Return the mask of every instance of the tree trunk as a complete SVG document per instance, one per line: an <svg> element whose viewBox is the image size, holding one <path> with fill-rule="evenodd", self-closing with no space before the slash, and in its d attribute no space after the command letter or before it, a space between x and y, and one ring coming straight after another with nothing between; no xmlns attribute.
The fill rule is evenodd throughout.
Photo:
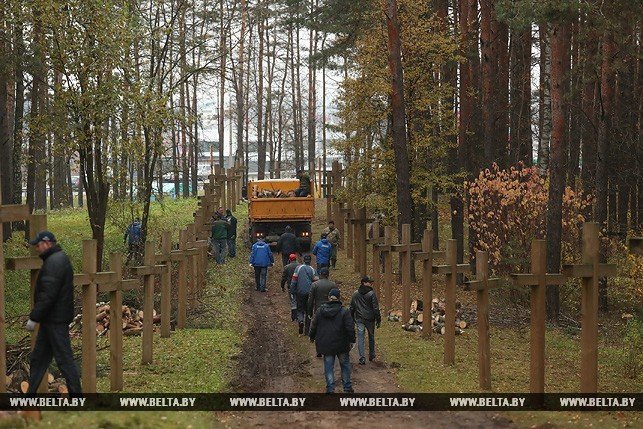
<svg viewBox="0 0 643 429"><path fill-rule="evenodd" d="M406 138L406 120L403 75L401 52L400 27L398 20L397 0L387 0L385 10L388 38L388 64L391 80L392 133L393 137L393 146L395 154L396 190L398 232L401 236L402 224L411 223L411 210L412 204L410 182L410 168Z"/></svg>
<svg viewBox="0 0 643 429"><path fill-rule="evenodd" d="M596 195L595 218L602 230L606 230L608 217L608 167L610 148L610 141L612 137L612 104L614 97L614 83L613 60L616 49L611 32L606 31L603 37L602 49L601 80L599 126L597 145L596 176ZM599 282L599 308L605 313L608 308L606 282ZM603 260L605 255L601 254Z"/></svg>
<svg viewBox="0 0 643 429"><path fill-rule="evenodd" d="M219 5L220 21L219 19L220 31L220 45L219 50L220 60L219 83L219 97L218 120L218 132L219 148L218 152L219 158L219 165L222 169L225 167L224 158L224 150L225 128L224 119L225 121L225 94L227 49L226 48L226 33L224 28L225 24L224 17L224 0L220 0Z"/></svg>
<svg viewBox="0 0 643 429"><path fill-rule="evenodd" d="M551 81L552 133L551 137L550 184L546 220L547 254L547 264L548 272L556 273L560 272L562 229L562 199L565 187L567 167L567 119L569 86L570 52L571 35L569 23L560 22L552 25L551 64ZM550 321L557 324L560 304L559 297L559 289L557 285L548 285L546 294L547 314Z"/></svg>
<svg viewBox="0 0 643 429"><path fill-rule="evenodd" d="M13 134L12 132L13 124L10 118L13 105L10 101L9 92L13 85L10 84L11 76L10 60L0 66L0 161L0 199L4 204L8 204L12 201L13 175ZM0 58L6 59L10 59L10 30L4 7L0 7ZM2 238L7 241L11 236L12 231L10 223L0 223L0 228L2 228ZM0 246L2 246L2 240L0 240Z"/></svg>
<svg viewBox="0 0 643 429"><path fill-rule="evenodd" d="M5 200L17 205L22 203L23 180L22 169L23 161L22 157L23 143L23 126L25 97L24 68L24 54L25 50L23 33L24 29L22 21L18 13L17 17L14 21L14 32L15 42L14 46L15 72L16 91L15 92L15 107L13 131L13 152L12 156L13 166L13 176L12 183L13 187L11 199Z"/></svg>
<svg viewBox="0 0 643 429"><path fill-rule="evenodd" d="M266 158L266 147L265 136L263 133L263 82L264 78L263 74L264 48L264 20L259 11L257 27L257 36L259 40L259 46L257 62L258 62L258 73L257 78L258 82L257 89L257 140L258 162L258 180L263 180L265 176ZM257 6L258 10L262 7L260 2Z"/></svg>
<svg viewBox="0 0 643 429"><path fill-rule="evenodd" d="M515 165L521 162L526 166L532 166L531 110L531 28L512 31L511 40L511 83L510 130L511 164Z"/></svg>
<svg viewBox="0 0 643 429"><path fill-rule="evenodd" d="M539 24L540 58L539 65L540 69L539 94L539 132L538 155L538 166L542 172L547 171L549 163L552 120L551 101L551 61L550 63L551 52L549 28L546 24Z"/></svg>

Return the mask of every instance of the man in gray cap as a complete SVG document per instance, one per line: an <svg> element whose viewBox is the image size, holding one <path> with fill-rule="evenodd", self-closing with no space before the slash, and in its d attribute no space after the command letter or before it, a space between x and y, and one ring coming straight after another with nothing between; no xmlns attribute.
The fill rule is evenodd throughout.
<svg viewBox="0 0 643 429"><path fill-rule="evenodd" d="M333 288L329 293L327 302L320 307L313 318L309 335L310 341L316 343L316 352L324 356L324 368L326 383L326 394L334 393L335 384L334 373L335 357L339 360L344 391L346 393L353 393L349 353L355 341L355 329L353 320L349 311L341 305L339 289Z"/></svg>
<svg viewBox="0 0 643 429"><path fill-rule="evenodd" d="M42 231L29 242L36 250L43 262L36 281L34 296L34 304L25 327L30 331L36 330L36 323L40 324L35 344L30 360L30 373L28 393L35 393L53 357L66 380L67 386L70 394L78 394L82 392L78 370L73 358L69 334L69 325L74 318L73 283L73 270L70 260L57 243L54 234L48 231Z"/></svg>

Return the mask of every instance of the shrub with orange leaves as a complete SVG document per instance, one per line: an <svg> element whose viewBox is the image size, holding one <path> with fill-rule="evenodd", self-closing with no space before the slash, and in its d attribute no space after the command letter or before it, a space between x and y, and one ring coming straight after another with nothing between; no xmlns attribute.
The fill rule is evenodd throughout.
<svg viewBox="0 0 643 429"><path fill-rule="evenodd" d="M465 184L468 197L468 218L472 231L476 236L476 250L488 251L490 264L499 273L508 273L528 269L531 241L535 238L543 238L545 234L545 218L548 196L548 183L540 176L536 167L512 167L507 170L501 170L495 163L492 168L483 170L474 181ZM563 260L573 257L572 252L577 252L581 226L584 220L583 213L590 201L580 193L575 192L570 188L566 188L563 200L563 229L562 244Z"/></svg>

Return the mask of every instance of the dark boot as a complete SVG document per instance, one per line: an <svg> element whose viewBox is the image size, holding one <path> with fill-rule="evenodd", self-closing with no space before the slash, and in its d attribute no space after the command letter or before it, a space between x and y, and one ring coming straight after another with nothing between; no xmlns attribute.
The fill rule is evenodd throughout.
<svg viewBox="0 0 643 429"><path fill-rule="evenodd" d="M291 309L291 319L292 321L296 321L297 319L296 309Z"/></svg>
<svg viewBox="0 0 643 429"><path fill-rule="evenodd" d="M303 322L299 322L299 333L301 336L304 332L304 324Z"/></svg>

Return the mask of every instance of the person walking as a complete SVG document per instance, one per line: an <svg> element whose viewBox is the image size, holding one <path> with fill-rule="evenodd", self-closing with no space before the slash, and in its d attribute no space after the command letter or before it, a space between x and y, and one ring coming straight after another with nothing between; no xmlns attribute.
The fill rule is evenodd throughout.
<svg viewBox="0 0 643 429"><path fill-rule="evenodd" d="M335 388L334 367L336 357L340 364L343 387L345 393L354 393L351 380L350 358L349 353L355 341L355 329L353 320L349 311L342 306L339 289L333 288L329 293L327 302L321 305L313 318L309 335L311 342L315 342L317 353L323 355L324 361L324 371L326 383L326 394L333 394Z"/></svg>
<svg viewBox="0 0 643 429"><path fill-rule="evenodd" d="M297 259L297 255L293 253L289 255L289 262L283 269L281 283L280 285L283 292L284 291L287 284L289 286L295 271L298 265ZM296 299L294 295L290 293L290 287L289 288L289 297L291 312L291 320L293 321L297 320L297 304Z"/></svg>
<svg viewBox="0 0 643 429"><path fill-rule="evenodd" d="M299 334L309 333L310 319L307 314L307 306L308 297L312 283L317 280L317 275L314 268L310 266L311 260L311 256L307 254L304 257L304 264L297 266L293 275L290 285L290 293L295 296L297 307L297 319L299 327Z"/></svg>
<svg viewBox="0 0 643 429"><path fill-rule="evenodd" d="M364 276L359 287L352 297L350 305L350 312L357 326L357 339L359 358L359 365L365 365L364 344L365 331L368 331L369 347L369 361L375 360L375 340L374 335L375 331L375 327L379 328L381 323L381 315L376 295L372 287L373 280L368 276Z"/></svg>
<svg viewBox="0 0 643 429"><path fill-rule="evenodd" d="M238 222L236 217L234 217L230 209L226 209L226 217L225 219L230 225L227 231L227 239L228 257L232 258L236 257L236 246L237 224Z"/></svg>
<svg viewBox="0 0 643 429"><path fill-rule="evenodd" d="M69 334L69 325L74 318L73 277L74 273L70 260L57 243L55 236L49 231L41 231L28 243L34 246L43 262L37 278L34 293L34 304L25 327L29 331L35 330L36 324L40 324L35 344L30 359L30 372L28 393L36 393L53 357L64 377L70 394L82 394L79 372L74 361Z"/></svg>
<svg viewBox="0 0 643 429"><path fill-rule="evenodd" d="M318 271L319 279L312 283L307 304L308 306L308 313L311 318L324 303L328 301L328 295L331 289L337 288L337 284L329 279L329 271L328 267L323 267Z"/></svg>
<svg viewBox="0 0 643 429"><path fill-rule="evenodd" d="M335 226L334 220L330 220L327 227L321 232L327 235L327 239L332 245L330 260L330 266L334 269L336 268L337 256L340 238L339 230Z"/></svg>
<svg viewBox="0 0 643 429"><path fill-rule="evenodd" d="M297 253L298 249L297 239L295 235L291 226L287 225L285 228L284 233L282 233L277 242L276 247L277 252L281 253L282 261L282 266L285 267L289 262L289 254Z"/></svg>
<svg viewBox="0 0 643 429"><path fill-rule="evenodd" d="M126 260L126 266L130 261L134 256L135 261L139 259L143 252L142 239L142 224L140 218L136 217L132 223L127 227L124 236L124 243L128 245L128 252Z"/></svg>
<svg viewBox="0 0 643 429"><path fill-rule="evenodd" d="M250 265L254 267L255 273L256 290L262 292L267 292L266 283L267 285L267 276L268 268L274 264L274 259L270 247L263 239L259 239L256 243L253 244L250 257Z"/></svg>
<svg viewBox="0 0 643 429"><path fill-rule="evenodd" d="M323 267L328 267L330 264L330 259L332 250L332 246L328 240L326 235L322 233L321 235L321 239L317 242L313 248L312 253L316 256L317 270L321 269Z"/></svg>
<svg viewBox="0 0 643 429"><path fill-rule="evenodd" d="M225 262L226 250L228 238L228 232L230 228L230 224L216 212L214 222L212 223L211 230L211 244L213 249L213 253L217 264L224 264Z"/></svg>

